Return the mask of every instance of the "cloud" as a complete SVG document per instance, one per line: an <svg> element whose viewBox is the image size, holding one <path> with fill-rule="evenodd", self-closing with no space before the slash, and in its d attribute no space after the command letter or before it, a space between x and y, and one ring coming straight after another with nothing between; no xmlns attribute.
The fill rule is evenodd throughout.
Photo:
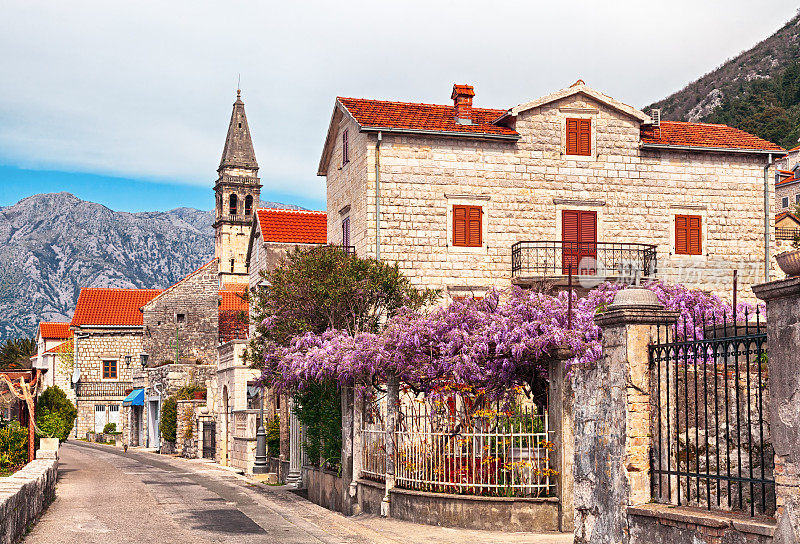
<svg viewBox="0 0 800 544"><path fill-rule="evenodd" d="M413 1L393 2L263 2L225 1L52 2L5 0L0 29L0 162L17 166L78 171L208 186L215 177L239 74L265 190L324 199L324 181L314 175L335 96L342 95L446 103L453 82L475 84L477 106L509 107L573 83L577 78L625 102L641 106L669 94L772 33L795 12L791 1L773 2L767 12L751 2L575 2L570 5L538 2Z"/></svg>

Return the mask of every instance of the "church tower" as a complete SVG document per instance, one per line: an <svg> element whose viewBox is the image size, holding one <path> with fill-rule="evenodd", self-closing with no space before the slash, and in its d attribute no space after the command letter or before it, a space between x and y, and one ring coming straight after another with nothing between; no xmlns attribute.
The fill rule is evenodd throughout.
<svg viewBox="0 0 800 544"><path fill-rule="evenodd" d="M241 95L241 91L237 89L237 97L235 101L220 164L218 170L218 178L214 188L216 197L215 232L215 257L219 259L220 286L231 283L249 283L246 267L246 251L255 212L259 204L261 183L257 176L259 168L256 159Z"/></svg>

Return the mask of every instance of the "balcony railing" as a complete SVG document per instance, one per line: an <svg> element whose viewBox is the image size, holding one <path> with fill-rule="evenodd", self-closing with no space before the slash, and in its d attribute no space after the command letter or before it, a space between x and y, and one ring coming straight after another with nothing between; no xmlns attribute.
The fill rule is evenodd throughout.
<svg viewBox="0 0 800 544"><path fill-rule="evenodd" d="M542 278L566 276L572 271L573 275L585 275L602 277L608 279L633 280L652 277L656 274L657 268L656 246L647 244L633 243L608 243L602 242L586 243L555 241L521 241L512 245L512 278Z"/></svg>
<svg viewBox="0 0 800 544"><path fill-rule="evenodd" d="M800 229L796 228L776 228L776 240L784 240L793 241L796 237L800 237Z"/></svg>
<svg viewBox="0 0 800 544"><path fill-rule="evenodd" d="M132 387L132 382L109 381L107 382L84 382L82 381L77 383L76 390L76 396L80 398L111 397L122 397L126 396L126 391Z"/></svg>

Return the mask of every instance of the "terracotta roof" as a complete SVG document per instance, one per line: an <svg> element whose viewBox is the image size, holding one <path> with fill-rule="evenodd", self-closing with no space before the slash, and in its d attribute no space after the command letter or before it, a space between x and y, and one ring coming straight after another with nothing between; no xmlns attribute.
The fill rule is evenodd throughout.
<svg viewBox="0 0 800 544"><path fill-rule="evenodd" d="M724 125L667 121L661 121L659 128L649 125L641 127L641 137L643 144L720 149L727 149L784 152L782 147L741 130Z"/></svg>
<svg viewBox="0 0 800 544"><path fill-rule="evenodd" d="M800 145L798 145L788 150L788 152L792 152L800 150Z"/></svg>
<svg viewBox="0 0 800 544"><path fill-rule="evenodd" d="M790 175L792 176L787 177L776 182L776 186L778 186L798 181L799 180L793 176L795 175Z"/></svg>
<svg viewBox="0 0 800 544"><path fill-rule="evenodd" d="M450 132L479 135L491 135L518 139L518 133L510 128L493 124L494 121L507 112L507 110L494 109L472 108L472 125L460 124L455 122L455 110L453 105L439 105L419 103L410 103L340 97L336 98L348 111L362 127L388 129L397 129L417 131Z"/></svg>
<svg viewBox="0 0 800 544"><path fill-rule="evenodd" d="M51 348L44 353L59 353L68 352L73 349L74 342L72 338Z"/></svg>
<svg viewBox="0 0 800 544"><path fill-rule="evenodd" d="M221 298L221 303L219 309L221 311L239 311L248 312L249 308L248 302L242 298L245 289L237 291L231 290L223 290L218 292Z"/></svg>
<svg viewBox="0 0 800 544"><path fill-rule="evenodd" d="M44 339L65 339L69 338L73 335L69 329L71 323L65 322L44 322L39 324L39 335Z"/></svg>
<svg viewBox="0 0 800 544"><path fill-rule="evenodd" d="M257 212L262 237L265 242L291 243L306 244L325 244L327 240L327 212L261 208Z"/></svg>
<svg viewBox="0 0 800 544"><path fill-rule="evenodd" d="M143 315L139 310L145 304L163 291L156 289L120 289L98 288L83 288L80 293L71 324L73 326L89 325L108 326L141 326L143 322Z"/></svg>
<svg viewBox="0 0 800 544"><path fill-rule="evenodd" d="M246 290L247 284L232 284L241 286L243 289L236 290L226 289L219 292L221 299L219 310L218 327L219 341L223 343L235 339L247 339L249 330L249 306L248 302L242 299L242 295Z"/></svg>
<svg viewBox="0 0 800 544"><path fill-rule="evenodd" d="M245 283L225 283L220 289L220 291L232 291L243 292L249 289L249 284Z"/></svg>

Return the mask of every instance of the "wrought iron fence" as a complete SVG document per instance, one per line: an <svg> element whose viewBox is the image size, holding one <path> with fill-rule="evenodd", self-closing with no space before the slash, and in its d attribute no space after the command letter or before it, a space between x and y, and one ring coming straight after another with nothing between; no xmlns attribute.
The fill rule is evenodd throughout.
<svg viewBox="0 0 800 544"><path fill-rule="evenodd" d="M775 228L776 236L776 240L786 240L793 241L796 237L800 237L800 229L796 228Z"/></svg>
<svg viewBox="0 0 800 544"><path fill-rule="evenodd" d="M567 275L571 266L575 275L602 276L606 278L649 278L657 273L657 261L656 246L647 244L633 243L586 243L555 241L521 241L512 245L512 277L524 277L528 276L547 277Z"/></svg>
<svg viewBox="0 0 800 544"><path fill-rule="evenodd" d="M401 403L399 427L394 436L396 456L395 469L395 485L401 488L437 492L495 496L555 496L555 473L551 468L550 459L553 448L546 414L536 414L530 409L518 408L510 413L496 408L466 411L455 408L464 401L448 401L412 400ZM380 418L372 423L365 423L362 432L363 442L362 477L384 482L386 469L385 426Z"/></svg>
<svg viewBox="0 0 800 544"><path fill-rule="evenodd" d="M658 502L746 512L752 515L772 515L775 510L774 458L766 415L768 391L766 332L758 312L753 316L746 312L741 322L734 315L731 321L700 323L696 326L677 325L660 331L658 339L650 346L651 386L656 408L651 422L654 447L651 457L653 496Z"/></svg>
<svg viewBox="0 0 800 544"><path fill-rule="evenodd" d="M126 391L132 387L132 382L113 382L109 381L99 382L85 382L81 381L76 384L76 396L80 398L118 397L122 397L126 396Z"/></svg>

